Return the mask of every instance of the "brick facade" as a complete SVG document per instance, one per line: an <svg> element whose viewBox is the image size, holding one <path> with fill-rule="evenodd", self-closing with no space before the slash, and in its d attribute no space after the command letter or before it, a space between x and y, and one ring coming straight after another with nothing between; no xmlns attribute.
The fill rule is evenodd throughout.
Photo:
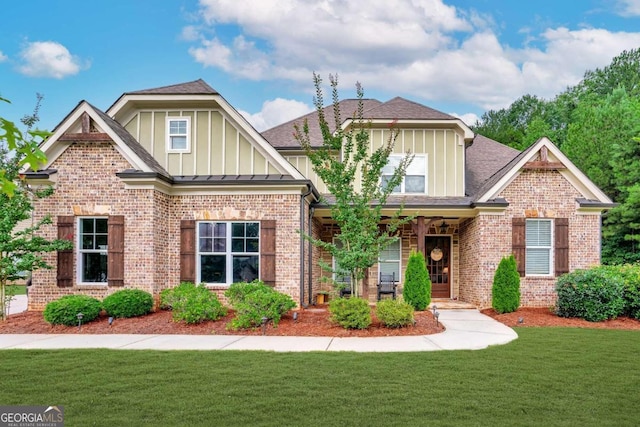
<svg viewBox="0 0 640 427"><path fill-rule="evenodd" d="M179 284L180 219L256 220L276 219L276 289L290 295L298 303L300 298L300 196L293 194L272 194L250 195L242 194L170 196L153 189L127 189L115 173L132 168L111 143L73 143L50 167L57 170L55 193L50 197L37 202L35 208L36 221L46 214L52 217L55 224L43 227L41 232L48 239L57 238L56 219L59 215L90 216L123 215L125 219L125 246L124 287L145 290L157 296L161 290ZM74 253L74 281L72 287L62 288L56 285L56 269L35 271L29 294L29 310L43 310L46 303L67 294L82 293L101 299L120 288L103 285L77 285L77 255ZM46 254L46 262L56 267L56 253ZM221 297L225 287L211 287ZM76 221L74 233L77 237L78 225Z"/></svg>

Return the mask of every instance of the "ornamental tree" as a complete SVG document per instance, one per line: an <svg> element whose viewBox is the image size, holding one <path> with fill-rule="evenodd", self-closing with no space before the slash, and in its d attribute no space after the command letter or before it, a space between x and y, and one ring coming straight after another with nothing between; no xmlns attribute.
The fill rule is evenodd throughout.
<svg viewBox="0 0 640 427"><path fill-rule="evenodd" d="M359 286L365 276L366 270L377 262L382 249L398 239L396 233L399 227L412 219L407 217L401 218L402 206L385 221L386 227L380 227L382 220L382 210L394 188L400 185L413 156L408 152L397 165L392 176L381 184L381 173L394 149L397 130L390 123L390 138L378 148L372 151L369 136L371 123L364 118L363 90L360 84L356 84L358 108L346 127L341 118L337 76L329 75L332 92L334 121L336 129L332 129L325 116L322 80L315 72L313 76L316 93L314 100L323 141L320 147L312 145L308 121L301 126L295 125L295 138L300 143L311 163L314 171L327 187L330 195L321 196L321 200L330 206L332 217L340 229L336 242L326 242L309 235L304 236L315 245L329 252L335 259L341 271L335 271L326 263L319 264L327 272L351 276L351 295L357 298Z"/></svg>

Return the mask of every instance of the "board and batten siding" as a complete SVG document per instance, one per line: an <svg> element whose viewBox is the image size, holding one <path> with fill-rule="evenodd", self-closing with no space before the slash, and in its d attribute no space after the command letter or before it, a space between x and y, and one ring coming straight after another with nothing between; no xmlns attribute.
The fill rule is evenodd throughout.
<svg viewBox="0 0 640 427"><path fill-rule="evenodd" d="M157 161L172 175L252 175L279 174L278 170L254 146L236 124L225 116L221 110L139 110L124 126ZM168 152L166 144L166 117L190 117L190 150L186 152Z"/></svg>
<svg viewBox="0 0 640 427"><path fill-rule="evenodd" d="M427 195L434 197L452 196L465 196L464 179L464 161L465 149L463 137L459 132L451 129L399 129L394 148L394 154L401 155L409 151L417 155L425 155L427 163ZM307 157L301 154L284 155L288 161L306 177L312 181L320 193L326 193L327 189L315 172ZM378 148L388 141L390 134L390 129L370 129L369 143L372 151Z"/></svg>

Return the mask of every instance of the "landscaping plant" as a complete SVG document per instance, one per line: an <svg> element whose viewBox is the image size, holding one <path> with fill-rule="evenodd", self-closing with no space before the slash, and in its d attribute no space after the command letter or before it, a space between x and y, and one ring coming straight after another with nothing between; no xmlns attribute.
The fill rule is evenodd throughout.
<svg viewBox="0 0 640 427"><path fill-rule="evenodd" d="M624 283L620 276L607 267L596 267L586 270L577 270L559 277L556 286L557 295L556 314L562 317L577 317L594 322L615 318L622 314L625 308L624 291Z"/></svg>
<svg viewBox="0 0 640 427"><path fill-rule="evenodd" d="M427 308L431 301L431 281L427 269L424 256L421 252L412 251L409 257L405 274L405 279L403 291L403 299L415 309L421 311Z"/></svg>
<svg viewBox="0 0 640 427"><path fill-rule="evenodd" d="M492 291L492 306L494 310L499 313L509 313L517 310L520 304L520 277L517 268L517 263L513 254L507 257L503 257L499 264L494 276Z"/></svg>
<svg viewBox="0 0 640 427"><path fill-rule="evenodd" d="M376 316L385 327L392 328L398 328L414 324L415 321L414 316L414 310L413 306L403 301L390 299L386 299L378 302L376 308Z"/></svg>
<svg viewBox="0 0 640 427"><path fill-rule="evenodd" d="M372 323L371 312L368 302L361 298L351 297L353 298L339 298L332 300L329 304L330 320L333 322L338 324L346 329L366 329Z"/></svg>
<svg viewBox="0 0 640 427"><path fill-rule="evenodd" d="M189 282L183 282L177 287L161 292L161 306L172 309L172 317L174 321L184 321L189 324L198 323L208 320L215 321L227 314L227 308L222 305L216 294L211 291L201 284L197 286Z"/></svg>
<svg viewBox="0 0 640 427"><path fill-rule="evenodd" d="M127 318L145 315L152 311L153 305L153 298L151 294L139 289L122 289L104 298L102 305L108 315L117 318Z"/></svg>
<svg viewBox="0 0 640 427"><path fill-rule="evenodd" d="M95 298L88 296L79 294L77 295L68 295L64 296L59 299L49 302L46 306L43 314L45 321L53 325L60 325L73 326L79 324L78 314L82 312L82 317L81 321L83 324L95 320L99 315L102 309L100 301Z"/></svg>
<svg viewBox="0 0 640 427"><path fill-rule="evenodd" d="M275 328L284 314L296 307L296 304L290 296L277 291L258 280L249 283L241 282L232 284L225 294L235 312L235 316L229 324L229 328L236 329L253 328L259 326L265 321L271 321Z"/></svg>

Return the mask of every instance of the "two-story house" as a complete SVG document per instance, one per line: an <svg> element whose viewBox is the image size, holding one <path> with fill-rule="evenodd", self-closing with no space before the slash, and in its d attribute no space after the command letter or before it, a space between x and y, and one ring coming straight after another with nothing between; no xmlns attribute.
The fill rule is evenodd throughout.
<svg viewBox="0 0 640 427"><path fill-rule="evenodd" d="M155 294L184 280L205 284L220 295L231 283L259 278L304 305L313 303L315 294L325 286L317 260L330 258L303 239L300 232L331 240L337 231L326 203L318 202L326 190L293 135L293 123L309 119L313 145L322 145L315 112L259 134L223 97L202 80L123 94L105 113L83 100L63 119L42 147L49 161L41 171L27 173L30 183L54 185L55 195L36 203L35 216L51 215L55 225L42 231L48 236L72 239L75 248L47 257L55 269L35 271L29 298L29 309L42 309L47 302L69 293L84 293L101 298L123 286L146 290ZM522 153L474 133L459 119L399 97L386 102L365 99L365 118L371 120L370 140L373 148L387 140L391 121L399 133L389 167L408 150L416 154L402 183L384 208L394 212L403 202L406 213L416 218L400 232L400 240L383 251L378 264L369 269L368 282L374 284L380 272L394 272L400 287L408 256L412 248L423 252L432 278L432 297L462 300L483 308L490 305L493 274L501 258L514 252L520 269L523 306L553 305L556 275L599 263L601 213L613 203L545 137ZM345 118L354 111L357 101L347 100L340 102ZM375 300L375 286L369 288L368 298ZM349 126L349 121L333 125Z"/></svg>

